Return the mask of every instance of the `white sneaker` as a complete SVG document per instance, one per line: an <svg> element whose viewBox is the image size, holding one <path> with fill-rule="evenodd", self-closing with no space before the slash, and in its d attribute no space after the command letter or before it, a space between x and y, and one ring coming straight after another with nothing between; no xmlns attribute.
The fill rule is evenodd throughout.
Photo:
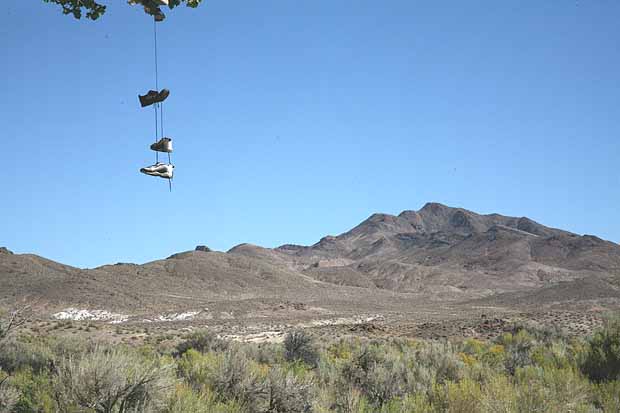
<svg viewBox="0 0 620 413"><path fill-rule="evenodd" d="M157 176L166 179L172 179L173 177L174 165L161 163L156 163L156 164L146 167L140 169L140 172L152 176Z"/></svg>

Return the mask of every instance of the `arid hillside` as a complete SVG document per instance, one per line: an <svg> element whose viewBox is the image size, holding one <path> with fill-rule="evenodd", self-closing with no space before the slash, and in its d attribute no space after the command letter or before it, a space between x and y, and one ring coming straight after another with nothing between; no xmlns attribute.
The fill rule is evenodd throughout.
<svg viewBox="0 0 620 413"><path fill-rule="evenodd" d="M620 301L620 245L589 235L579 235L547 227L524 217L519 218L496 215L480 215L464 209L448 207L437 203L428 203L418 211L405 211L398 215L375 214L351 230L338 236L326 236L312 246L285 245L272 249L246 244L239 245L226 252L215 252L203 247L142 265L118 264L91 269L78 269L29 254L14 254L5 248L0 249L0 305L9 307L25 301L34 302L40 311L51 312L69 307L99 309L143 316L191 309L195 312L209 311L208 317L272 317L278 308L281 316L316 316L321 314L404 313L421 308L472 305L508 308L565 304L616 306Z"/></svg>

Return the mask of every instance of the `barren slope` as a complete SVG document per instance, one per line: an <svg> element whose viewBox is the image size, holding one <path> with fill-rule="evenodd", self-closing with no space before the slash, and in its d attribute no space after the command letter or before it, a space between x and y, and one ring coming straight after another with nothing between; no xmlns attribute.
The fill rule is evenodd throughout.
<svg viewBox="0 0 620 413"><path fill-rule="evenodd" d="M284 245L274 250L244 243L225 253L211 251L206 248L175 254L168 258L144 264L115 264L89 270L82 270L50 261L34 255L19 255L0 248L0 305L13 305L22 299L35 300L41 308L56 309L70 306L136 313L146 313L218 306L260 311L274 306L287 309L290 303L298 303L317 312L404 311L424 307L428 303L471 303L473 299L482 299L481 304L508 306L531 305L537 302L569 302L601 300L612 304L620 301L617 285L620 278L620 246L593 236L582 236L544 226L526 218L507 217L495 214L483 215L430 202L418 211L405 211L398 215L375 214L351 230L338 236L328 236L311 246Z"/></svg>

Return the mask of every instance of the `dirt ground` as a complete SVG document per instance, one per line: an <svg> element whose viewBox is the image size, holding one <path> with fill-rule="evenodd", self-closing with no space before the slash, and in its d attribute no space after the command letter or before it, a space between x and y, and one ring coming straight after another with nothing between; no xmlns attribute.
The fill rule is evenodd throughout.
<svg viewBox="0 0 620 413"><path fill-rule="evenodd" d="M557 329L568 336L579 337L587 336L604 322L605 318L619 310L615 307L588 306L583 304L578 308L534 308L511 309L487 306L428 304L405 312L390 310L374 312L337 311L333 309L317 308L300 303L285 302L265 305L260 309L239 313L219 311L217 318L211 313L198 313L195 318L184 320L153 321L148 319L128 321L114 324L108 321L93 321L55 320L47 317L33 318L21 331L32 335L45 336L78 337L132 345L147 344L172 347L186 334L197 329L207 329L228 340L257 343L280 343L287 332L297 329L305 329L326 340L347 336L374 338L441 339L459 339L471 337L483 340L490 340L520 324L527 324L549 329Z"/></svg>

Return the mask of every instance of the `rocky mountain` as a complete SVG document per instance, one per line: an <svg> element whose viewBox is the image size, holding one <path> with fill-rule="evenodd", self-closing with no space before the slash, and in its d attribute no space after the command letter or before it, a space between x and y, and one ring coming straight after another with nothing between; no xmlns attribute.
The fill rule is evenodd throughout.
<svg viewBox="0 0 620 413"><path fill-rule="evenodd" d="M298 271L319 280L337 284L386 289L400 292L423 293L455 298L474 295L480 296L511 291L527 290L545 287L556 283L594 276L615 279L620 273L620 245L589 235L582 236L565 231L544 226L525 217L507 217L496 214L482 215L460 208L453 208L437 203L428 203L418 211L405 211L397 215L375 214L348 232L337 236L328 236L311 246L284 245L270 251L244 245L234 248L228 253L270 257L287 262Z"/></svg>
<svg viewBox="0 0 620 413"><path fill-rule="evenodd" d="M225 253L212 251L205 246L142 265L118 264L86 270L63 265L34 255L12 253L5 248L0 249L0 305L11 305L25 298L51 308L76 305L98 308L150 311L167 308L208 305L219 302L251 303L255 306L273 302L301 302L318 307L363 308L388 307L394 311L410 302L470 302L474 300L508 304L607 299L620 301L620 245L589 235L579 235L545 226L526 218L507 217L496 214L484 215L435 203L428 203L418 211L408 210L397 215L375 214L351 230L337 236L326 236L312 246L286 245L271 249L247 244L238 245Z"/></svg>

